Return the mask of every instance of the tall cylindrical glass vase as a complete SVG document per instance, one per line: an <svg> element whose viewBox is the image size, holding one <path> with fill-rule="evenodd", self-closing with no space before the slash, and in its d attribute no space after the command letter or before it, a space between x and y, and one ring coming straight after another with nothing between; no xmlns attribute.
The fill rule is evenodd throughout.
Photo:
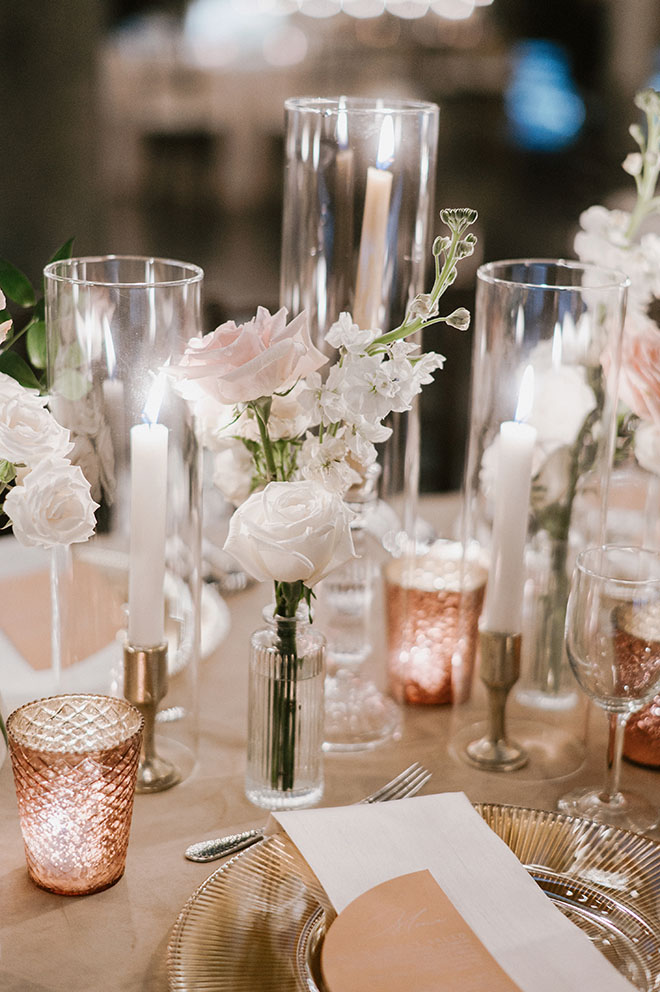
<svg viewBox="0 0 660 992"><path fill-rule="evenodd" d="M281 275L281 303L294 314L306 309L314 342L323 349L326 331L343 311L349 311L360 327L390 329L401 322L407 306L423 288L430 256L439 113L438 105L422 102L340 97L336 98L292 98L285 102L286 125L284 206ZM389 500L403 497L406 454L417 464L416 408L408 414L393 414L393 435L382 452L381 496Z"/></svg>
<svg viewBox="0 0 660 992"><path fill-rule="evenodd" d="M194 765L196 749L196 679L200 640L200 467L193 421L187 404L177 393L166 367L179 356L189 338L201 333L200 316L201 270L195 265L155 258L107 256L56 261L45 268L49 393L53 415L70 430L74 446L70 458L82 467L98 503L96 532L89 542L55 550L52 558L53 662L59 690L101 692L125 696L141 710L145 724L137 791L160 791L186 776Z"/></svg>
<svg viewBox="0 0 660 992"><path fill-rule="evenodd" d="M622 273L569 261L530 259L489 263L480 267L477 278L469 445L465 479L466 537L491 553L484 622L487 629L521 637L520 677L514 694L527 705L559 710L572 707L577 695L564 651L564 623L569 582L577 550L589 544L600 543L604 533L607 486L616 430L616 391L627 280ZM522 506L522 488L498 508L507 480L505 461L530 442L531 494ZM520 529L520 559L515 568L508 562L510 581L505 578L504 559L511 559L515 533ZM502 540L502 555L495 560L496 531ZM502 629L501 617L517 629Z"/></svg>

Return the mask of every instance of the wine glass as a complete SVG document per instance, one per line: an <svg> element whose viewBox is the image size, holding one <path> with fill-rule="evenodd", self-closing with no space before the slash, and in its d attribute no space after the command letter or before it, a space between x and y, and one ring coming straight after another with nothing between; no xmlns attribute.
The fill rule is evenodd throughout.
<svg viewBox="0 0 660 992"><path fill-rule="evenodd" d="M640 548L609 545L584 550L578 555L572 579L566 615L566 648L572 669L580 686L594 702L607 712L610 722L606 780L602 788L578 789L559 800L561 810L620 827L643 831L651 829L660 818L660 810L640 795L619 790L621 757L625 726L630 714L640 709L653 698L660 684L660 553Z"/></svg>

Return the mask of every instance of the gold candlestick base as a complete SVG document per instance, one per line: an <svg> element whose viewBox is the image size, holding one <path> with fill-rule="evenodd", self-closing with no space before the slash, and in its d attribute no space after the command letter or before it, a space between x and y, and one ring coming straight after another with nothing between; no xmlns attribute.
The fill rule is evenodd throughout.
<svg viewBox="0 0 660 992"><path fill-rule="evenodd" d="M141 713L144 720L143 740L137 775L136 793L150 793L164 791L178 783L181 776L179 770L170 762L157 756L155 740L155 721L158 705L167 693L168 678L167 661L167 643L150 648L141 648L126 644L124 648L124 695Z"/></svg>
<svg viewBox="0 0 660 992"><path fill-rule="evenodd" d="M523 767L528 762L528 755L520 745L506 738L505 715L506 701L510 690L519 678L521 636L489 631L480 631L481 660L480 677L488 692L488 730L485 736L468 744L466 748L467 759L475 766L483 770L498 771L512 771Z"/></svg>

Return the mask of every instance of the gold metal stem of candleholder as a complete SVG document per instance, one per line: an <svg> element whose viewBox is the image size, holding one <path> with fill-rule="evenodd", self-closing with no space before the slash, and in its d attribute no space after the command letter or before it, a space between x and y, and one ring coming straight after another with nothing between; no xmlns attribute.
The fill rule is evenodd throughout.
<svg viewBox="0 0 660 992"><path fill-rule="evenodd" d="M528 755L520 745L507 739L505 727L505 710L507 698L510 690L519 678L521 636L489 631L480 631L481 660L480 665L480 677L488 692L488 729L485 736L468 744L466 748L466 756L471 763L484 770L499 771L511 771L522 767L527 763Z"/></svg>
<svg viewBox="0 0 660 992"><path fill-rule="evenodd" d="M160 792L170 788L180 780L180 772L173 764L157 755L155 737L155 719L159 703L166 695L168 686L167 643L145 649L128 644L124 645L124 695L141 713L144 719L143 740L137 776L136 793Z"/></svg>

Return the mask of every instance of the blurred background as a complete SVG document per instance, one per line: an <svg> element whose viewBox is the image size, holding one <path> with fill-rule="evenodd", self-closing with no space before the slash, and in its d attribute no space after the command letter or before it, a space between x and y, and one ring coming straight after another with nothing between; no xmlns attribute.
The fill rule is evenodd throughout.
<svg viewBox="0 0 660 992"><path fill-rule="evenodd" d="M518 256L569 257L580 212L593 203L623 203L635 187L619 166L633 146L627 127L639 115L632 101L637 88L660 85L660 3L656 0L194 0L35 0L18 4L0 3L0 128L2 172L0 188L0 253L36 280L49 257L67 238L75 236L75 254L143 252L196 262L205 269L205 332L224 319L250 317L258 304L277 309L283 174L283 101L290 95L362 95L432 100L441 106L435 233L442 231L437 212L441 206L472 206L479 211L477 256L465 263L447 301L447 311L459 305L473 306L475 269L479 261ZM469 389L470 333L438 330L425 345L447 355L446 368L423 394L422 489L440 491L461 486Z"/></svg>

